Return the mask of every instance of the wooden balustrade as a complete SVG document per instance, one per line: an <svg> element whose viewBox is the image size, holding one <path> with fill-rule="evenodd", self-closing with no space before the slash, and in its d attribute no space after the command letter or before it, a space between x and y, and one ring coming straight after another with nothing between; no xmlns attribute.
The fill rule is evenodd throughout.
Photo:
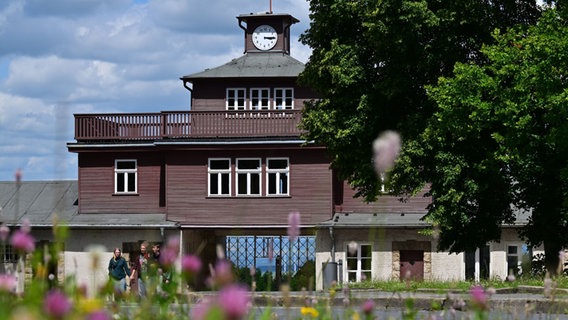
<svg viewBox="0 0 568 320"><path fill-rule="evenodd" d="M268 137L291 136L298 136L302 133L298 126L302 112L298 110L268 110L256 111L250 110L248 111L165 111L158 113L75 114L75 138L78 142L83 141L89 141L112 140L116 141L129 140L154 140L168 138L174 139L193 138Z"/></svg>

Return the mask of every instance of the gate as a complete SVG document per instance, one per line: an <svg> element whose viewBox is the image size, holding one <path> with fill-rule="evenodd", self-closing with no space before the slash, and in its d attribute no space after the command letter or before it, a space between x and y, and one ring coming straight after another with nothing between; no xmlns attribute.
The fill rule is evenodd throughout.
<svg viewBox="0 0 568 320"><path fill-rule="evenodd" d="M281 260L281 272L294 274L308 261L315 261L315 236L299 236L292 243L287 236L226 236L226 257L238 268L249 268L253 266L258 270L264 272L268 271L272 272L276 272L276 262Z"/></svg>

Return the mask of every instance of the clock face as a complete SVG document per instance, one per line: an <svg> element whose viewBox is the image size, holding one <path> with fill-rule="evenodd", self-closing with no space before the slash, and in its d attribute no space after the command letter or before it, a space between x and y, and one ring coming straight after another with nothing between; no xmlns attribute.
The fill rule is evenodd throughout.
<svg viewBox="0 0 568 320"><path fill-rule="evenodd" d="M252 41L256 48L263 51L272 49L276 45L277 39L277 35L276 31L272 26L266 25L260 25L253 31L252 36Z"/></svg>

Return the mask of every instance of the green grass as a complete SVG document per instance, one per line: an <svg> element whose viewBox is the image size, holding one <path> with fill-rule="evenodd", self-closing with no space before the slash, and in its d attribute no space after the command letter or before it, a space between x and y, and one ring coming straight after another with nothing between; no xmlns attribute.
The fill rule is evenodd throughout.
<svg viewBox="0 0 568 320"><path fill-rule="evenodd" d="M466 292L470 290L473 285L480 285L486 288L492 287L496 289L505 288L517 288L520 286L531 286L544 287L544 278L519 278L512 282L495 279L489 280L483 280L478 283L471 281L400 281L396 280L386 281L368 281L356 283L350 283L349 287L353 289L376 289L390 292L409 291L416 291L422 289L432 290L436 292L445 292L449 291L462 292ZM568 277L563 276L558 278L554 279L557 288L568 289Z"/></svg>

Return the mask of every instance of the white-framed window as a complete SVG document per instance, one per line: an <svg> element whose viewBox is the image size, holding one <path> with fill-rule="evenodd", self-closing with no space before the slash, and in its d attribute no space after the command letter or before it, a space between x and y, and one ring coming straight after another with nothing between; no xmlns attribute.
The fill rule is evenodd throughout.
<svg viewBox="0 0 568 320"><path fill-rule="evenodd" d="M231 160L227 158L212 158L208 160L208 196L231 196Z"/></svg>
<svg viewBox="0 0 568 320"><path fill-rule="evenodd" d="M15 250L13 246L7 243L3 244L0 244L0 253L1 259L0 263L6 264L7 263L13 263L17 262L19 257L16 250ZM0 266L0 271L3 271L3 266Z"/></svg>
<svg viewBox="0 0 568 320"><path fill-rule="evenodd" d="M506 245L507 261L507 275L513 275L517 276L522 274L522 268L523 262L530 262L532 259L532 253L526 244L522 243L510 243Z"/></svg>
<svg viewBox="0 0 568 320"><path fill-rule="evenodd" d="M372 256L372 248L371 244L363 244L358 243L356 244L348 244L346 248L346 267L347 281L352 282L359 282L367 280L371 280Z"/></svg>
<svg viewBox="0 0 568 320"><path fill-rule="evenodd" d="M244 88L227 88L226 91L226 109L229 110L245 110L246 104L246 89Z"/></svg>
<svg viewBox="0 0 568 320"><path fill-rule="evenodd" d="M280 110L289 109L294 109L294 92L293 88L275 88L274 91L274 109Z"/></svg>
<svg viewBox="0 0 568 320"><path fill-rule="evenodd" d="M137 160L115 160L115 193L119 194L132 193L137 193Z"/></svg>
<svg viewBox="0 0 568 320"><path fill-rule="evenodd" d="M250 91L250 109L253 110L264 110L269 109L270 105L270 89L268 88L251 88Z"/></svg>
<svg viewBox="0 0 568 320"><path fill-rule="evenodd" d="M282 196L289 195L289 158L267 158L266 161L266 185L267 183L266 192L267 195Z"/></svg>
<svg viewBox="0 0 568 320"><path fill-rule="evenodd" d="M255 195L259 196L261 193L261 158L242 158L240 159L236 159L236 186L237 190L236 194L239 196L246 196Z"/></svg>

